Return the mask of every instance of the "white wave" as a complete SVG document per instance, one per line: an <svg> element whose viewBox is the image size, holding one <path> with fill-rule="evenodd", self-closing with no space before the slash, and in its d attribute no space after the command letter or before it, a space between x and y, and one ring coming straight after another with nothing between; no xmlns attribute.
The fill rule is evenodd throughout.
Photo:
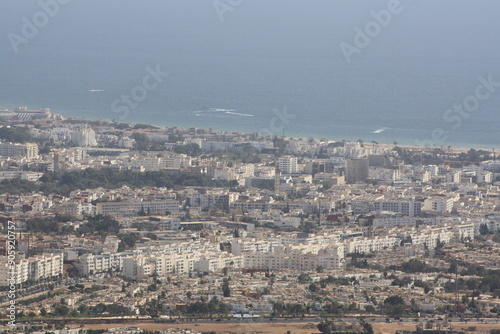
<svg viewBox="0 0 500 334"><path fill-rule="evenodd" d="M236 109L232 109L216 108L211 108L207 111L210 112L236 112Z"/></svg>
<svg viewBox="0 0 500 334"><path fill-rule="evenodd" d="M228 114L240 116L245 117L254 117L254 115L242 113L227 111L224 113Z"/></svg>
<svg viewBox="0 0 500 334"><path fill-rule="evenodd" d="M201 110L193 111L193 113L202 114L212 114L223 113L227 111L233 111L232 109L219 109L211 108L207 110ZM237 110L233 110L235 111Z"/></svg>
<svg viewBox="0 0 500 334"><path fill-rule="evenodd" d="M375 134L381 133L391 128L386 127L383 127L378 129L377 129L371 132Z"/></svg>
<svg viewBox="0 0 500 334"><path fill-rule="evenodd" d="M104 90L100 89L93 89L89 90L89 92L104 92Z"/></svg>

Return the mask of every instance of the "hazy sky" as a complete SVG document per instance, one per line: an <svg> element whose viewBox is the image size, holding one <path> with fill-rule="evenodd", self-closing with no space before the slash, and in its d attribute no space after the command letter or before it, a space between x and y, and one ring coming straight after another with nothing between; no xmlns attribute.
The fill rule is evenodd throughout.
<svg viewBox="0 0 500 334"><path fill-rule="evenodd" d="M372 19L370 12L385 9L391 1L318 0L241 0L232 10L224 12L222 22L214 6L218 1L206 0L73 0L61 6L57 14L25 45L20 46L20 56L64 41L68 49L75 48L81 53L92 52L95 46L106 42L109 49L105 50L118 56L132 45L139 49L183 54L206 53L210 55L229 54L248 56L330 57L334 60L343 60L342 54L338 45L342 42L352 43L355 25L361 27ZM498 41L500 2L496 0L401 0L401 12L393 16L391 22L357 58L371 57L445 60L452 61L481 61L498 57L499 45ZM21 35L22 17L30 19L40 10L39 1L23 0L1 0L0 5L0 25L2 66L19 56L13 53L7 35L11 32ZM228 4L232 0L220 0L219 3ZM68 41L67 35L74 37Z"/></svg>

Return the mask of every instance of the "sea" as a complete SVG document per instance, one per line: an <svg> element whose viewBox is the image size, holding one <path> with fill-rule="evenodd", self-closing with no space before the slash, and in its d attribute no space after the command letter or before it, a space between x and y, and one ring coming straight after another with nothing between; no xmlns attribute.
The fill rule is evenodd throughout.
<svg viewBox="0 0 500 334"><path fill-rule="evenodd" d="M182 127L192 126L224 131L237 131L285 136L322 138L433 147L494 148L500 145L500 46L498 42L500 0L399 0L351 0L36 0L11 1L0 0L0 109L27 106L33 109L46 107L65 116Z"/></svg>

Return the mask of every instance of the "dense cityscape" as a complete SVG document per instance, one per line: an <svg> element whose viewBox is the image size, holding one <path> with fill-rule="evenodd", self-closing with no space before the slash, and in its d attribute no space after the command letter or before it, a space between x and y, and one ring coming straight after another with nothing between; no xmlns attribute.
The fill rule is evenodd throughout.
<svg viewBox="0 0 500 334"><path fill-rule="evenodd" d="M445 333L474 332L498 333L500 306L500 163L494 150L389 145L375 142L286 137L282 134L225 132L193 127L179 128L64 117L47 109L18 108L0 110L0 178L1 260L0 270L2 317L7 323L2 330L23 333L258 333Z"/></svg>

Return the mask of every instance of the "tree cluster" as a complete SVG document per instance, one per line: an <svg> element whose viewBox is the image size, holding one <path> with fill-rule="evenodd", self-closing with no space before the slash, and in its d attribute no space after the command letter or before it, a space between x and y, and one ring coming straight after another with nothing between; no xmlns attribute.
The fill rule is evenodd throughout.
<svg viewBox="0 0 500 334"><path fill-rule="evenodd" d="M196 302L189 304L184 313L191 314L203 315L210 314L225 314L229 313L230 309L228 305L224 303L220 302L216 299L214 299L207 303L205 302Z"/></svg>
<svg viewBox="0 0 500 334"><path fill-rule="evenodd" d="M107 169L96 170L88 167L88 169L77 171L66 171L61 173L49 172L44 174L38 182L34 182L25 180L2 180L0 183L0 193L19 194L26 194L34 192L42 192L46 194L53 194L67 195L72 191L77 190L94 189L100 187L113 189L118 188L124 185L134 188L140 188L149 186L156 187L179 188L187 186L212 187L228 187L236 185L234 181L213 180L209 177L199 173L171 171L164 170L141 173L128 170L122 171Z"/></svg>

